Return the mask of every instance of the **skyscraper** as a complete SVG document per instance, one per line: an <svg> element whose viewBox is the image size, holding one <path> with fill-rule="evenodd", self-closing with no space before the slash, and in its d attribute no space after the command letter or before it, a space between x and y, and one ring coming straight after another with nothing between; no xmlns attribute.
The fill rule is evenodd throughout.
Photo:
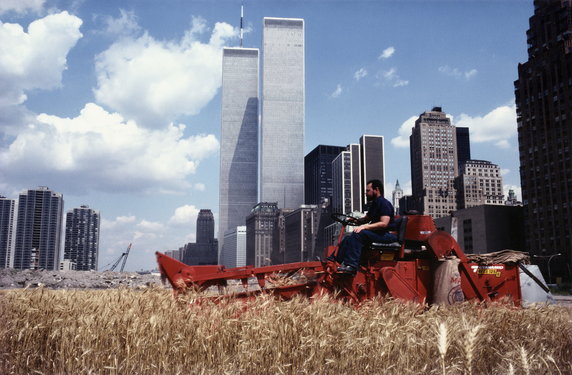
<svg viewBox="0 0 572 375"><path fill-rule="evenodd" d="M481 205L504 205L502 177L498 165L482 160L467 160L463 165L463 169L457 179L458 197L458 209L468 208Z"/></svg>
<svg viewBox="0 0 572 375"><path fill-rule="evenodd" d="M258 188L258 100L259 53L258 49L242 48L223 48L221 133L219 198L219 227L218 238L222 246L225 231L244 225L246 216L257 202Z"/></svg>
<svg viewBox="0 0 572 375"><path fill-rule="evenodd" d="M273 237L273 231L277 214L279 210L276 203L262 202L256 205L252 210L251 214L246 219L246 264L258 267L271 264L271 257Z"/></svg>
<svg viewBox="0 0 572 375"><path fill-rule="evenodd" d="M180 256L183 260L183 262L189 265L213 265L218 263L218 242L216 238L214 238L214 227L215 229L214 215L210 209L201 209L199 212L196 223L196 242L186 244L183 248Z"/></svg>
<svg viewBox="0 0 572 375"><path fill-rule="evenodd" d="M319 145L304 157L304 171L305 201L306 204L319 204L323 198L328 198L331 202L333 191L332 182L332 162L346 147L325 145Z"/></svg>
<svg viewBox="0 0 572 375"><path fill-rule="evenodd" d="M225 234L225 238L220 257L219 264L223 265L228 268L241 267L246 266L246 226L239 226L233 229L229 229Z"/></svg>
<svg viewBox="0 0 572 375"><path fill-rule="evenodd" d="M11 264L13 260L12 247L13 243L14 223L15 201L12 199L8 199L4 196L0 196L0 268L11 268Z"/></svg>
<svg viewBox="0 0 572 375"><path fill-rule="evenodd" d="M305 104L304 29L304 19L264 18L263 23L262 72L261 150L260 165L260 201L269 202L278 202L279 207L296 208L304 203L304 129Z"/></svg>
<svg viewBox="0 0 572 375"><path fill-rule="evenodd" d="M456 135L456 128L451 123L449 119L440 107L435 107L430 111L422 113L416 121L410 137L412 192L416 210L436 218L444 216L457 209L456 200L455 178L458 174L458 165Z"/></svg>
<svg viewBox="0 0 572 375"><path fill-rule="evenodd" d="M196 243L202 244L213 243L214 241L214 226L215 228L214 215L210 209L200 209L199 213L197 217L196 230Z"/></svg>
<svg viewBox="0 0 572 375"><path fill-rule="evenodd" d="M40 187L34 190L29 190L19 195L17 221L14 254L14 268L21 269L30 269L41 268L51 270L59 270L63 207L63 195L53 192L47 187Z"/></svg>
<svg viewBox="0 0 572 375"><path fill-rule="evenodd" d="M463 165L466 161L471 159L470 142L469 128L465 127L456 127L457 154L458 160L458 168L459 174L462 169Z"/></svg>
<svg viewBox="0 0 572 375"><path fill-rule="evenodd" d="M75 263L76 270L97 270L98 266L99 239L100 227L100 213L84 205L79 208L75 208L67 212L64 249L64 259Z"/></svg>
<svg viewBox="0 0 572 375"><path fill-rule="evenodd" d="M564 264L572 265L572 154L571 150L572 138L572 3L568 1L543 1L535 0L534 5L534 14L529 20L530 26L527 31L528 61L518 66L518 80L514 82L517 113L517 123L519 146L521 183L525 223L526 250L534 254L542 254L546 256L562 253L566 257L559 262L553 262L552 275L570 275Z"/></svg>
<svg viewBox="0 0 572 375"><path fill-rule="evenodd" d="M362 163L361 167L362 181L361 188L364 192L368 181L375 179L377 179L381 181L383 185L385 184L384 161L384 137L379 135L362 135L359 140L360 144L361 158Z"/></svg>
<svg viewBox="0 0 572 375"><path fill-rule="evenodd" d="M356 211L361 212L363 208L364 198L362 191L361 159L360 144L349 144L347 150L338 155L332 162L333 189L332 206L332 212L339 213L348 214Z"/></svg>

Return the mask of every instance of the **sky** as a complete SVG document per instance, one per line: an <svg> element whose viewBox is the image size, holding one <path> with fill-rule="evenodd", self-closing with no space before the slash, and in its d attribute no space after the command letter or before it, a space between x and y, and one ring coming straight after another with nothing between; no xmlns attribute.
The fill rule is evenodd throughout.
<svg viewBox="0 0 572 375"><path fill-rule="evenodd" d="M175 249L195 240L196 217L201 208L212 209L217 221L220 129L222 47L239 45L240 0L0 0L0 195L15 199L23 191L45 185L64 196L64 211L84 205L100 211L102 217L99 260L100 269L114 261L132 243L126 270L148 270L156 267L154 252ZM305 153L320 144L341 145L357 143L362 133L385 136L386 197L390 196L397 179L406 194L411 192L409 136L416 117L440 105L456 126L470 127L471 158L491 161L501 167L506 195L511 187L520 196L518 145L513 83L517 78L517 65L527 60L526 30L533 11L533 0L244 0L244 47L261 48L262 17L304 18L305 22Z"/></svg>

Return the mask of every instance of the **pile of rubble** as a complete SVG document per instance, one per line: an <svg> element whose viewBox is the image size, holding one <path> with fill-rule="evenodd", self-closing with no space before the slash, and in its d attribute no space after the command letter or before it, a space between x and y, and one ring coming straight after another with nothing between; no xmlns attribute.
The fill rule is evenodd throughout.
<svg viewBox="0 0 572 375"><path fill-rule="evenodd" d="M0 289L8 289L32 287L43 287L53 289L104 289L124 287L131 288L145 288L155 286L162 286L160 275L156 273L116 272L104 271L106 272L86 271L64 271L30 270L0 269Z"/></svg>

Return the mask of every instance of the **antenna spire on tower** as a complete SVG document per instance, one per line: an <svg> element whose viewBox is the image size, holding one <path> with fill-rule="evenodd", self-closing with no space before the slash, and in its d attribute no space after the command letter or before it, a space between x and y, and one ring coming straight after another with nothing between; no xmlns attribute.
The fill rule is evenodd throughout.
<svg viewBox="0 0 572 375"><path fill-rule="evenodd" d="M241 9L240 26L240 46L242 49L243 45L243 2L241 2Z"/></svg>

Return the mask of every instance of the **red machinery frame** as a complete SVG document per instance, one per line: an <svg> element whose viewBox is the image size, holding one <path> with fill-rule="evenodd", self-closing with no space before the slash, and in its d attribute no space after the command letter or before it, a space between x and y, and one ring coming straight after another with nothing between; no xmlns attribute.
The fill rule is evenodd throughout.
<svg viewBox="0 0 572 375"><path fill-rule="evenodd" d="M455 256L460 260L459 271L464 298L468 300L493 301L508 297L516 304L520 304L521 296L518 264L496 264L484 266L470 262L457 243L448 233L436 230L433 220L430 216L418 215L409 215L400 246L390 249L378 250L364 249L362 256L362 263L355 276L336 272L338 264L332 261L319 261L294 263L257 267L250 266L230 268L218 265L198 266L189 266L159 252L156 253L159 269L163 277L167 278L177 294L189 288L204 290L212 286L218 286L220 290L229 285L228 281L233 280L243 288L225 294L238 298L249 298L262 293L268 293L287 300L295 295L312 296L327 293L358 303L383 294L399 299L424 303L433 303L433 277L437 264L446 257ZM338 251L338 246L329 246L324 255L331 255ZM290 281L285 285L280 285L280 275ZM254 291L249 281L256 279ZM345 225L340 236L341 241L345 230Z"/></svg>

